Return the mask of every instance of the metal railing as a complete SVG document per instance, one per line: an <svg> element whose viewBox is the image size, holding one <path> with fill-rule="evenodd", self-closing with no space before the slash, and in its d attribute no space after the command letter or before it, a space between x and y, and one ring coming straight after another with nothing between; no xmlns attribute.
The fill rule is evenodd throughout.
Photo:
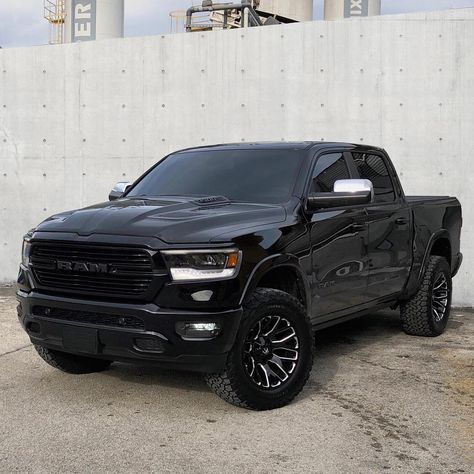
<svg viewBox="0 0 474 474"><path fill-rule="evenodd" d="M186 15L186 32L199 31L216 28L223 28L223 29L240 27L255 26L262 26L263 24L259 16L253 7L253 2L232 3L224 4L225 3L215 4L212 2L203 2L202 6L193 6L188 9Z"/></svg>
<svg viewBox="0 0 474 474"><path fill-rule="evenodd" d="M49 33L49 44L60 44L64 42L64 28L66 16L65 0L44 0L43 9L44 7L44 18L48 21L50 26Z"/></svg>

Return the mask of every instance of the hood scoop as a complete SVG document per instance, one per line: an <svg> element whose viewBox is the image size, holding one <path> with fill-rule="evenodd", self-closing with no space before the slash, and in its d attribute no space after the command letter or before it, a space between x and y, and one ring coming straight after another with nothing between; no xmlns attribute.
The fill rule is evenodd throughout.
<svg viewBox="0 0 474 474"><path fill-rule="evenodd" d="M195 204L199 206L207 206L205 207L216 205L221 205L230 204L231 202L229 199L224 196L208 196L191 201Z"/></svg>

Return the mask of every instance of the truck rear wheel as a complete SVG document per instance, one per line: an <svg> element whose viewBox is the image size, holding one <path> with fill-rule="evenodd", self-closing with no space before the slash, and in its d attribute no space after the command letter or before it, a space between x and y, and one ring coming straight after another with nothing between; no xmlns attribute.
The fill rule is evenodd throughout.
<svg viewBox="0 0 474 474"><path fill-rule="evenodd" d="M296 298L282 291L264 288L258 288L245 304L243 320L233 348L229 354L225 371L218 374L208 374L205 379L211 390L224 400L237 406L257 410L266 410L278 408L288 404L300 393L306 383L312 367L314 350L314 338L309 319L304 308Z"/></svg>
<svg viewBox="0 0 474 474"><path fill-rule="evenodd" d="M67 373L74 374L83 374L99 372L105 370L110 366L112 362L107 360L97 359L65 353L60 351L53 350L36 344L34 347L43 360L53 367Z"/></svg>
<svg viewBox="0 0 474 474"><path fill-rule="evenodd" d="M403 329L407 334L421 336L437 336L443 333L445 329L449 318L451 302L452 288L451 274L449 265L445 258L438 256L431 256L428 262L428 264L418 292L409 300L401 304L401 319Z"/></svg>

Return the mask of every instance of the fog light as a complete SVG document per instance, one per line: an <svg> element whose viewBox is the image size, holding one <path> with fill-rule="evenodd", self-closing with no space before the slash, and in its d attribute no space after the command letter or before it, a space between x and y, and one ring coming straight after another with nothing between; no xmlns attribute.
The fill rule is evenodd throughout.
<svg viewBox="0 0 474 474"><path fill-rule="evenodd" d="M177 322L176 325L176 332L185 340L189 340L200 341L212 339L218 336L221 330L220 326L216 323L204 322L195 323L181 322Z"/></svg>
<svg viewBox="0 0 474 474"><path fill-rule="evenodd" d="M32 333L39 334L41 331L39 323L35 322L29 322L27 326L27 330Z"/></svg>
<svg viewBox="0 0 474 474"><path fill-rule="evenodd" d="M213 294L213 291L209 290L205 290L197 292L191 294L191 296L194 301L201 302L206 302L210 300Z"/></svg>
<svg viewBox="0 0 474 474"><path fill-rule="evenodd" d="M143 338L135 338L134 342L136 349L146 352L162 353L164 350L163 342L159 339Z"/></svg>

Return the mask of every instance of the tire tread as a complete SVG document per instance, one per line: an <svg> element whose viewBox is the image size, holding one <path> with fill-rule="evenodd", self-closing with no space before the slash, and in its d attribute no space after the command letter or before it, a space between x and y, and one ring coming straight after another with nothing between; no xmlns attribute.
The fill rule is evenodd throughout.
<svg viewBox="0 0 474 474"><path fill-rule="evenodd" d="M109 367L112 362L107 360L84 357L53 350L39 345L34 345L37 352L44 361L54 368L67 373L74 374L84 374L98 372L105 370Z"/></svg>

